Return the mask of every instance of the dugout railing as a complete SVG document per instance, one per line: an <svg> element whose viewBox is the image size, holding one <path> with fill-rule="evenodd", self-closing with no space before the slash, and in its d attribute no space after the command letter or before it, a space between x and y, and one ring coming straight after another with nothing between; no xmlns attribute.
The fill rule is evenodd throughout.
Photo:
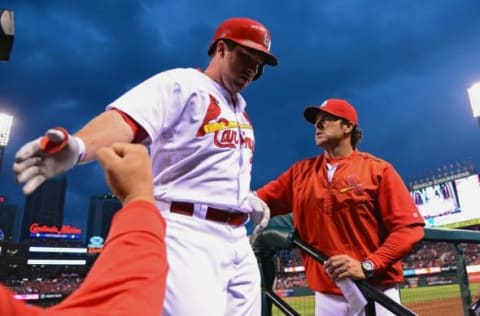
<svg viewBox="0 0 480 316"><path fill-rule="evenodd" d="M468 230L460 229L427 228L423 229L425 233L423 241L442 242L446 242L452 244L455 252L455 257L456 275L459 282L458 282L460 289L460 297L463 309L463 315L467 316L472 315L470 308L472 302L472 298L467 270L466 260L464 254L464 250L465 244L473 243L474 244L480 244L480 232Z"/></svg>
<svg viewBox="0 0 480 316"><path fill-rule="evenodd" d="M320 262L324 259L322 254L310 248L294 235L291 215L273 217L268 226L253 242L253 246L262 275L263 301L263 316L272 316L272 305L286 315L301 315L302 313L296 310L274 291L273 286L277 271L272 259L278 251L299 248ZM475 315L469 310L472 303L472 297L464 252L464 244L475 244L480 245L480 232L458 229L425 228L425 234L424 241L429 242L449 243L452 247L455 259L454 261L455 267L452 272L458 282L458 299L461 303L457 311L449 315ZM391 302L382 298L378 300L377 293L369 293L372 289L365 289L365 282L356 282L360 289L365 295L369 302L366 310L368 315L374 315L372 300L376 301L393 312L397 315L415 315L415 311L397 306L392 307ZM432 310L433 306L426 306L426 309ZM307 313L313 316L313 310Z"/></svg>

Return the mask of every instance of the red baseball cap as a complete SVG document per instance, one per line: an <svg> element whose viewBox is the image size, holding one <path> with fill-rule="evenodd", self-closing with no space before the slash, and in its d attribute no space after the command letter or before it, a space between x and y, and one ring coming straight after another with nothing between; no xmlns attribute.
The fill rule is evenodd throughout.
<svg viewBox="0 0 480 316"><path fill-rule="evenodd" d="M319 106L310 106L304 109L304 116L307 121L313 124L315 123L317 115L321 111L325 112L330 114L347 120L351 122L355 125L358 125L358 116L356 111L354 107L345 100L341 99L327 99Z"/></svg>

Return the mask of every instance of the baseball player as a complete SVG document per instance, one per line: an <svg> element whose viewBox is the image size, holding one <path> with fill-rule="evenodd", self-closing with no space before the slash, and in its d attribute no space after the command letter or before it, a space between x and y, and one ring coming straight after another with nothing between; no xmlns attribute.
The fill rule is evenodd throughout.
<svg viewBox="0 0 480 316"><path fill-rule="evenodd" d="M261 311L260 286L260 273L246 233L245 223L251 218L255 224L254 233L267 225L270 215L268 207L250 191L251 166L255 142L252 125L245 110L246 103L240 92L262 75L264 65L276 66L279 60L270 52L271 36L267 28L257 21L247 18L230 18L221 23L211 41L208 51L211 60L204 72L193 68L179 68L162 72L141 83L107 106L107 110L92 120L72 137L63 129L52 129L46 133L50 140L66 141L66 146L58 152L38 139L27 144L17 153L14 168L18 182L24 183L23 190L27 195L46 179L68 170L80 162L92 161L98 148L118 141L150 144L154 179L154 191L156 202L167 223L166 235L169 269L163 315L185 316L198 315L259 315ZM45 157L44 152L52 153Z"/></svg>
<svg viewBox="0 0 480 316"><path fill-rule="evenodd" d="M314 125L316 145L323 148L323 154L297 162L275 180L256 191L259 197L268 204L274 215L293 212L294 225L301 239L330 258L323 266L309 256L303 256L308 285L315 291L315 311L316 316L364 315L364 311L352 309L335 282L349 278L358 279L366 279L390 297L399 302L398 284L404 279L400 260L409 253L415 244L423 238L423 220L411 198L408 190L400 177L391 164L370 154L358 151L357 146L362 137L355 108L346 101L339 99L328 99L322 105L307 107L304 112L305 119ZM388 311L376 305L377 315L391 315Z"/></svg>
<svg viewBox="0 0 480 316"><path fill-rule="evenodd" d="M102 148L97 153L99 161L104 168L107 182L124 207L113 217L112 225L103 250L80 287L58 305L47 309L30 306L21 301L14 300L12 293L0 285L0 316L37 316L112 315L140 315L157 316L161 314L163 307L162 300L165 290L167 271L167 264L165 240L165 222L156 206L153 194L152 173L148 152L143 145L118 143L109 148Z"/></svg>

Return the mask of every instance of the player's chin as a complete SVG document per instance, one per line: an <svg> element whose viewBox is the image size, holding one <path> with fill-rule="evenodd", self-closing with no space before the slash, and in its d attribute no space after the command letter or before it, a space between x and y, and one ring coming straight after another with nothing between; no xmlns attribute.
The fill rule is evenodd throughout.
<svg viewBox="0 0 480 316"><path fill-rule="evenodd" d="M251 82L251 80L247 80L243 78L239 78L239 79L235 81L235 87L237 91L241 91L245 89Z"/></svg>
<svg viewBox="0 0 480 316"><path fill-rule="evenodd" d="M326 142L326 140L324 138L320 137L315 137L315 144L318 146L320 146Z"/></svg>

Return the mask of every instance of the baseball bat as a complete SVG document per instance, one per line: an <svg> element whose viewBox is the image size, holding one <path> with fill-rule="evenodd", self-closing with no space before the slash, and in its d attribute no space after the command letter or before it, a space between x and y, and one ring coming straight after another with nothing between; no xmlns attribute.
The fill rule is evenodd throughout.
<svg viewBox="0 0 480 316"><path fill-rule="evenodd" d="M415 316L417 314L392 299L380 291L364 280L352 280L360 290L365 297L369 301L373 301L377 302L394 314L400 316ZM294 234L292 241L292 243L303 251L310 256L322 264L328 259L328 257L304 242L299 238L297 234Z"/></svg>
<svg viewBox="0 0 480 316"><path fill-rule="evenodd" d="M271 290L269 290L265 289L265 295L287 316L299 316L301 315L297 312L287 303Z"/></svg>

